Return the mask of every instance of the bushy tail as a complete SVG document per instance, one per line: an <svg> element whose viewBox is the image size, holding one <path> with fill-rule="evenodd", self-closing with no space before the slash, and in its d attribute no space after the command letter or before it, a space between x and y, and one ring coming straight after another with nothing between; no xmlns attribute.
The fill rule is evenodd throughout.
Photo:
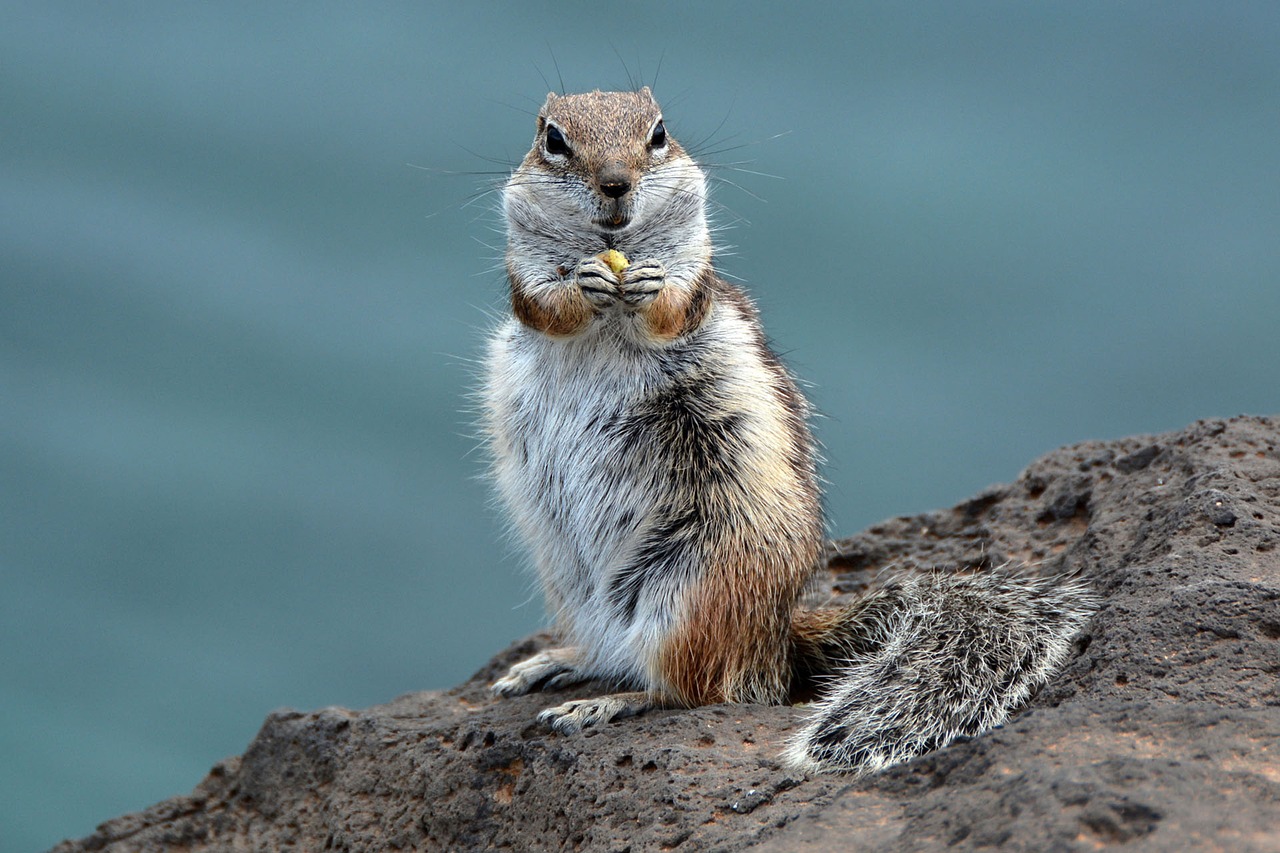
<svg viewBox="0 0 1280 853"><path fill-rule="evenodd" d="M846 609L799 613L793 638L800 677L814 679L829 674L829 694L815 704L813 715L795 737L783 757L792 767L811 772L871 773L942 747L961 736L975 736L1002 724L1067 660L1073 638L1082 631L1098 605L1097 599L1082 583L993 572L966 574L927 573L892 582Z"/></svg>

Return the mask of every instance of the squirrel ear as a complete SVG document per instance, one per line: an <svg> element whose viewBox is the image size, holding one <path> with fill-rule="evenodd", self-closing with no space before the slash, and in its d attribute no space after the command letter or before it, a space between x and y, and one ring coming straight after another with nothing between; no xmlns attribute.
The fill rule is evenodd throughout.
<svg viewBox="0 0 1280 853"><path fill-rule="evenodd" d="M651 100L655 100L654 99L649 86L645 85L640 89L639 94L646 97Z"/></svg>
<svg viewBox="0 0 1280 853"><path fill-rule="evenodd" d="M548 104L555 100L557 96L555 92L549 92L547 95L546 102Z"/></svg>

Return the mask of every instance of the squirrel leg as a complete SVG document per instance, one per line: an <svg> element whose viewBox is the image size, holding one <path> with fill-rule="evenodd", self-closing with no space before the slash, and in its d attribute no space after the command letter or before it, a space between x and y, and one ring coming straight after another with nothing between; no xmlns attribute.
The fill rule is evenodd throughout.
<svg viewBox="0 0 1280 853"><path fill-rule="evenodd" d="M571 701L557 707L546 709L539 714L538 719L562 734L574 734L585 728L606 723L612 720L635 715L662 705L653 695L646 692L627 692L589 699Z"/></svg>
<svg viewBox="0 0 1280 853"><path fill-rule="evenodd" d="M707 289L700 278L687 285L673 283L661 261L654 259L647 259L631 264L622 274L619 290L623 302L640 320L645 333L654 340L665 343L691 332L699 326L706 315L709 304Z"/></svg>
<svg viewBox="0 0 1280 853"><path fill-rule="evenodd" d="M588 680L589 676L581 672L577 666L578 655L576 647L561 647L543 651L512 666L504 677L495 682L490 689L499 696L514 696L526 694L536 689L553 689Z"/></svg>
<svg viewBox="0 0 1280 853"><path fill-rule="evenodd" d="M513 263L508 263L512 308L514 314L524 325L552 336L569 336L581 332L596 313L618 302L620 298L618 277L609 266L598 258L592 257L581 260L571 274L562 267L551 277L522 276L527 270Z"/></svg>

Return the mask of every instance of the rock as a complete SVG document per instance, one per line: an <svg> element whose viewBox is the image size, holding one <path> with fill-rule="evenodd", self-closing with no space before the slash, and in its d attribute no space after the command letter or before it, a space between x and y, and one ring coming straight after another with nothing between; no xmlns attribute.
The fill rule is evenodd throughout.
<svg viewBox="0 0 1280 853"><path fill-rule="evenodd" d="M795 775L776 760L803 708L728 705L651 713L571 737L552 734L533 721L541 707L605 690L599 685L508 700L491 699L485 686L509 665L549 642L542 634L507 649L466 683L450 691L411 694L371 709L273 713L243 756L219 763L193 793L106 823L88 838L59 845L55 851L140 850L413 850L513 849L789 851L1006 847L1029 850L1077 850L1138 842L1143 849L1278 850L1280 843L1280 420L1245 417L1200 422L1175 433L1067 446L1036 461L1013 483L994 487L950 510L890 520L832 546L819 597L848 597L868 589L887 566L897 571L1018 564L1044 574L1080 573L1106 600L1065 670L1005 727L863 780Z"/></svg>

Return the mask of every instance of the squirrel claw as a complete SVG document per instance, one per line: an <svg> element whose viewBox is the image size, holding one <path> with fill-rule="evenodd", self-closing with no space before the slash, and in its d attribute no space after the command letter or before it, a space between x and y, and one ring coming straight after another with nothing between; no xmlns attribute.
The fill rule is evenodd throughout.
<svg viewBox="0 0 1280 853"><path fill-rule="evenodd" d="M655 705L649 694L638 692L609 695L592 699L574 700L543 711L538 715L538 720L561 734L575 734L586 728L609 722L616 718L633 716Z"/></svg>
<svg viewBox="0 0 1280 853"><path fill-rule="evenodd" d="M664 265L658 259L649 259L629 265L623 273L620 288L622 298L630 307L640 307L651 302L666 285L667 272Z"/></svg>
<svg viewBox="0 0 1280 853"><path fill-rule="evenodd" d="M493 693L500 696L516 696L525 694L537 689L547 689L563 687L584 679L572 663L572 650L562 649L549 649L513 665L505 676L496 681L490 688Z"/></svg>
<svg viewBox="0 0 1280 853"><path fill-rule="evenodd" d="M585 297L596 307L606 307L616 302L620 296L620 284L619 277L607 263L598 257L593 256L580 260L574 272L574 279Z"/></svg>

